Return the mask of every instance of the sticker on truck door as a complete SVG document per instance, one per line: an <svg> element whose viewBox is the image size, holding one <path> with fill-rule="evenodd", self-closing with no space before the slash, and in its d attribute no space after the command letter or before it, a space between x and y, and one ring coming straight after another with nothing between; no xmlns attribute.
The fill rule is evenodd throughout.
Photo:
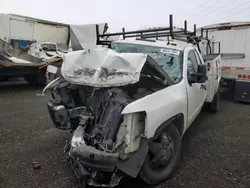
<svg viewBox="0 0 250 188"><path fill-rule="evenodd" d="M163 48L159 51L162 53L166 53L168 54L179 55L180 53L180 51L179 50L171 49Z"/></svg>

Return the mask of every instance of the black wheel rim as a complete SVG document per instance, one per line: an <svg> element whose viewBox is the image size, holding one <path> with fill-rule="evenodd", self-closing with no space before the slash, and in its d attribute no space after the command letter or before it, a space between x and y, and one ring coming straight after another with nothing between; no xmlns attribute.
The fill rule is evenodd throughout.
<svg viewBox="0 0 250 188"><path fill-rule="evenodd" d="M172 139L169 135L169 134L162 132L156 140L155 140L150 144L149 151L147 158L148 166L154 171L161 171L165 169L167 167L171 160L174 152L174 144Z"/></svg>

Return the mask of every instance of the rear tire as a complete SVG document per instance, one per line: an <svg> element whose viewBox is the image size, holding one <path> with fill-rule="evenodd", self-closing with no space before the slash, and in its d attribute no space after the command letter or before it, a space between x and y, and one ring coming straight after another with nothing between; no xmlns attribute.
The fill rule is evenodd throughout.
<svg viewBox="0 0 250 188"><path fill-rule="evenodd" d="M216 91L218 92L216 93L213 100L210 104L210 108L211 112L215 113L219 111L220 107L220 91Z"/></svg>
<svg viewBox="0 0 250 188"><path fill-rule="evenodd" d="M161 183L162 182L169 178L176 169L178 164L179 164L181 152L181 140L179 132L176 126L172 124L170 124L160 133L159 137L154 140L150 143L150 147L154 144L154 148L156 155L152 154L150 150L153 150L151 149L149 147L149 151L143 166L139 174L139 177L144 183L152 185ZM156 141L160 138L164 138L163 141L166 137L169 140L166 142L160 143L160 145L162 144L163 145L159 147L160 149L158 150L156 149L159 145L159 142ZM160 157L159 161L154 162L154 159L162 155L164 157ZM170 143L170 150L168 147ZM156 167L157 162L159 165ZM167 152L163 153L161 153L165 151ZM170 151L170 156L169 154Z"/></svg>
<svg viewBox="0 0 250 188"><path fill-rule="evenodd" d="M9 78L7 77L0 77L0 82L7 82Z"/></svg>
<svg viewBox="0 0 250 188"><path fill-rule="evenodd" d="M40 85L38 84L42 85L46 85L46 75L42 75L43 74L39 75L28 75L24 76L24 78L29 84L34 85Z"/></svg>

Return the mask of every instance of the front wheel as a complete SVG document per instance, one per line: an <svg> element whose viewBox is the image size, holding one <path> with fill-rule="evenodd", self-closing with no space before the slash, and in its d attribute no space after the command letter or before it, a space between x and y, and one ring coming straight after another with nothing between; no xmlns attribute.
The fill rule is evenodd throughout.
<svg viewBox="0 0 250 188"><path fill-rule="evenodd" d="M169 124L159 135L156 139L151 142L149 146L149 151L143 166L140 172L139 176L141 180L147 184L158 184L168 179L175 170L178 164L179 164L181 152L181 140L179 132L176 126L172 124Z"/></svg>

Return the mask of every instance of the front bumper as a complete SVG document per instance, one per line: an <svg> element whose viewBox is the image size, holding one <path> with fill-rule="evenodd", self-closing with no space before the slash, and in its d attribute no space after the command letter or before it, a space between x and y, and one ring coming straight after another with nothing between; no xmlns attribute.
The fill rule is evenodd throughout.
<svg viewBox="0 0 250 188"><path fill-rule="evenodd" d="M75 141L79 138L73 137L73 143L74 143L69 152L69 160L72 168L77 177L80 182L84 181L87 184L96 187L114 187L118 185L121 178L126 174L132 177L136 178L145 160L148 150L148 140L142 138L140 145L139 150L129 155L126 159L122 160L119 153L110 153L103 151L98 150L93 147L89 146L88 147L85 143L79 144ZM106 180L103 180L105 176Z"/></svg>
<svg viewBox="0 0 250 188"><path fill-rule="evenodd" d="M76 147L72 147L70 151L69 161L73 170L81 185L86 184L96 187L114 187L118 185L122 177L123 177L121 173L117 173L115 166L115 165L118 161L118 153L109 153L102 151L100 151L92 147L83 144L81 145Z"/></svg>
<svg viewBox="0 0 250 188"><path fill-rule="evenodd" d="M112 172L115 170L115 166L118 161L119 154L117 153L106 153L108 152L98 150L93 147L88 146L84 144L81 144L83 145L77 147L73 147L70 152L70 156L75 160L79 160L84 167L89 168L96 170L107 172Z"/></svg>

